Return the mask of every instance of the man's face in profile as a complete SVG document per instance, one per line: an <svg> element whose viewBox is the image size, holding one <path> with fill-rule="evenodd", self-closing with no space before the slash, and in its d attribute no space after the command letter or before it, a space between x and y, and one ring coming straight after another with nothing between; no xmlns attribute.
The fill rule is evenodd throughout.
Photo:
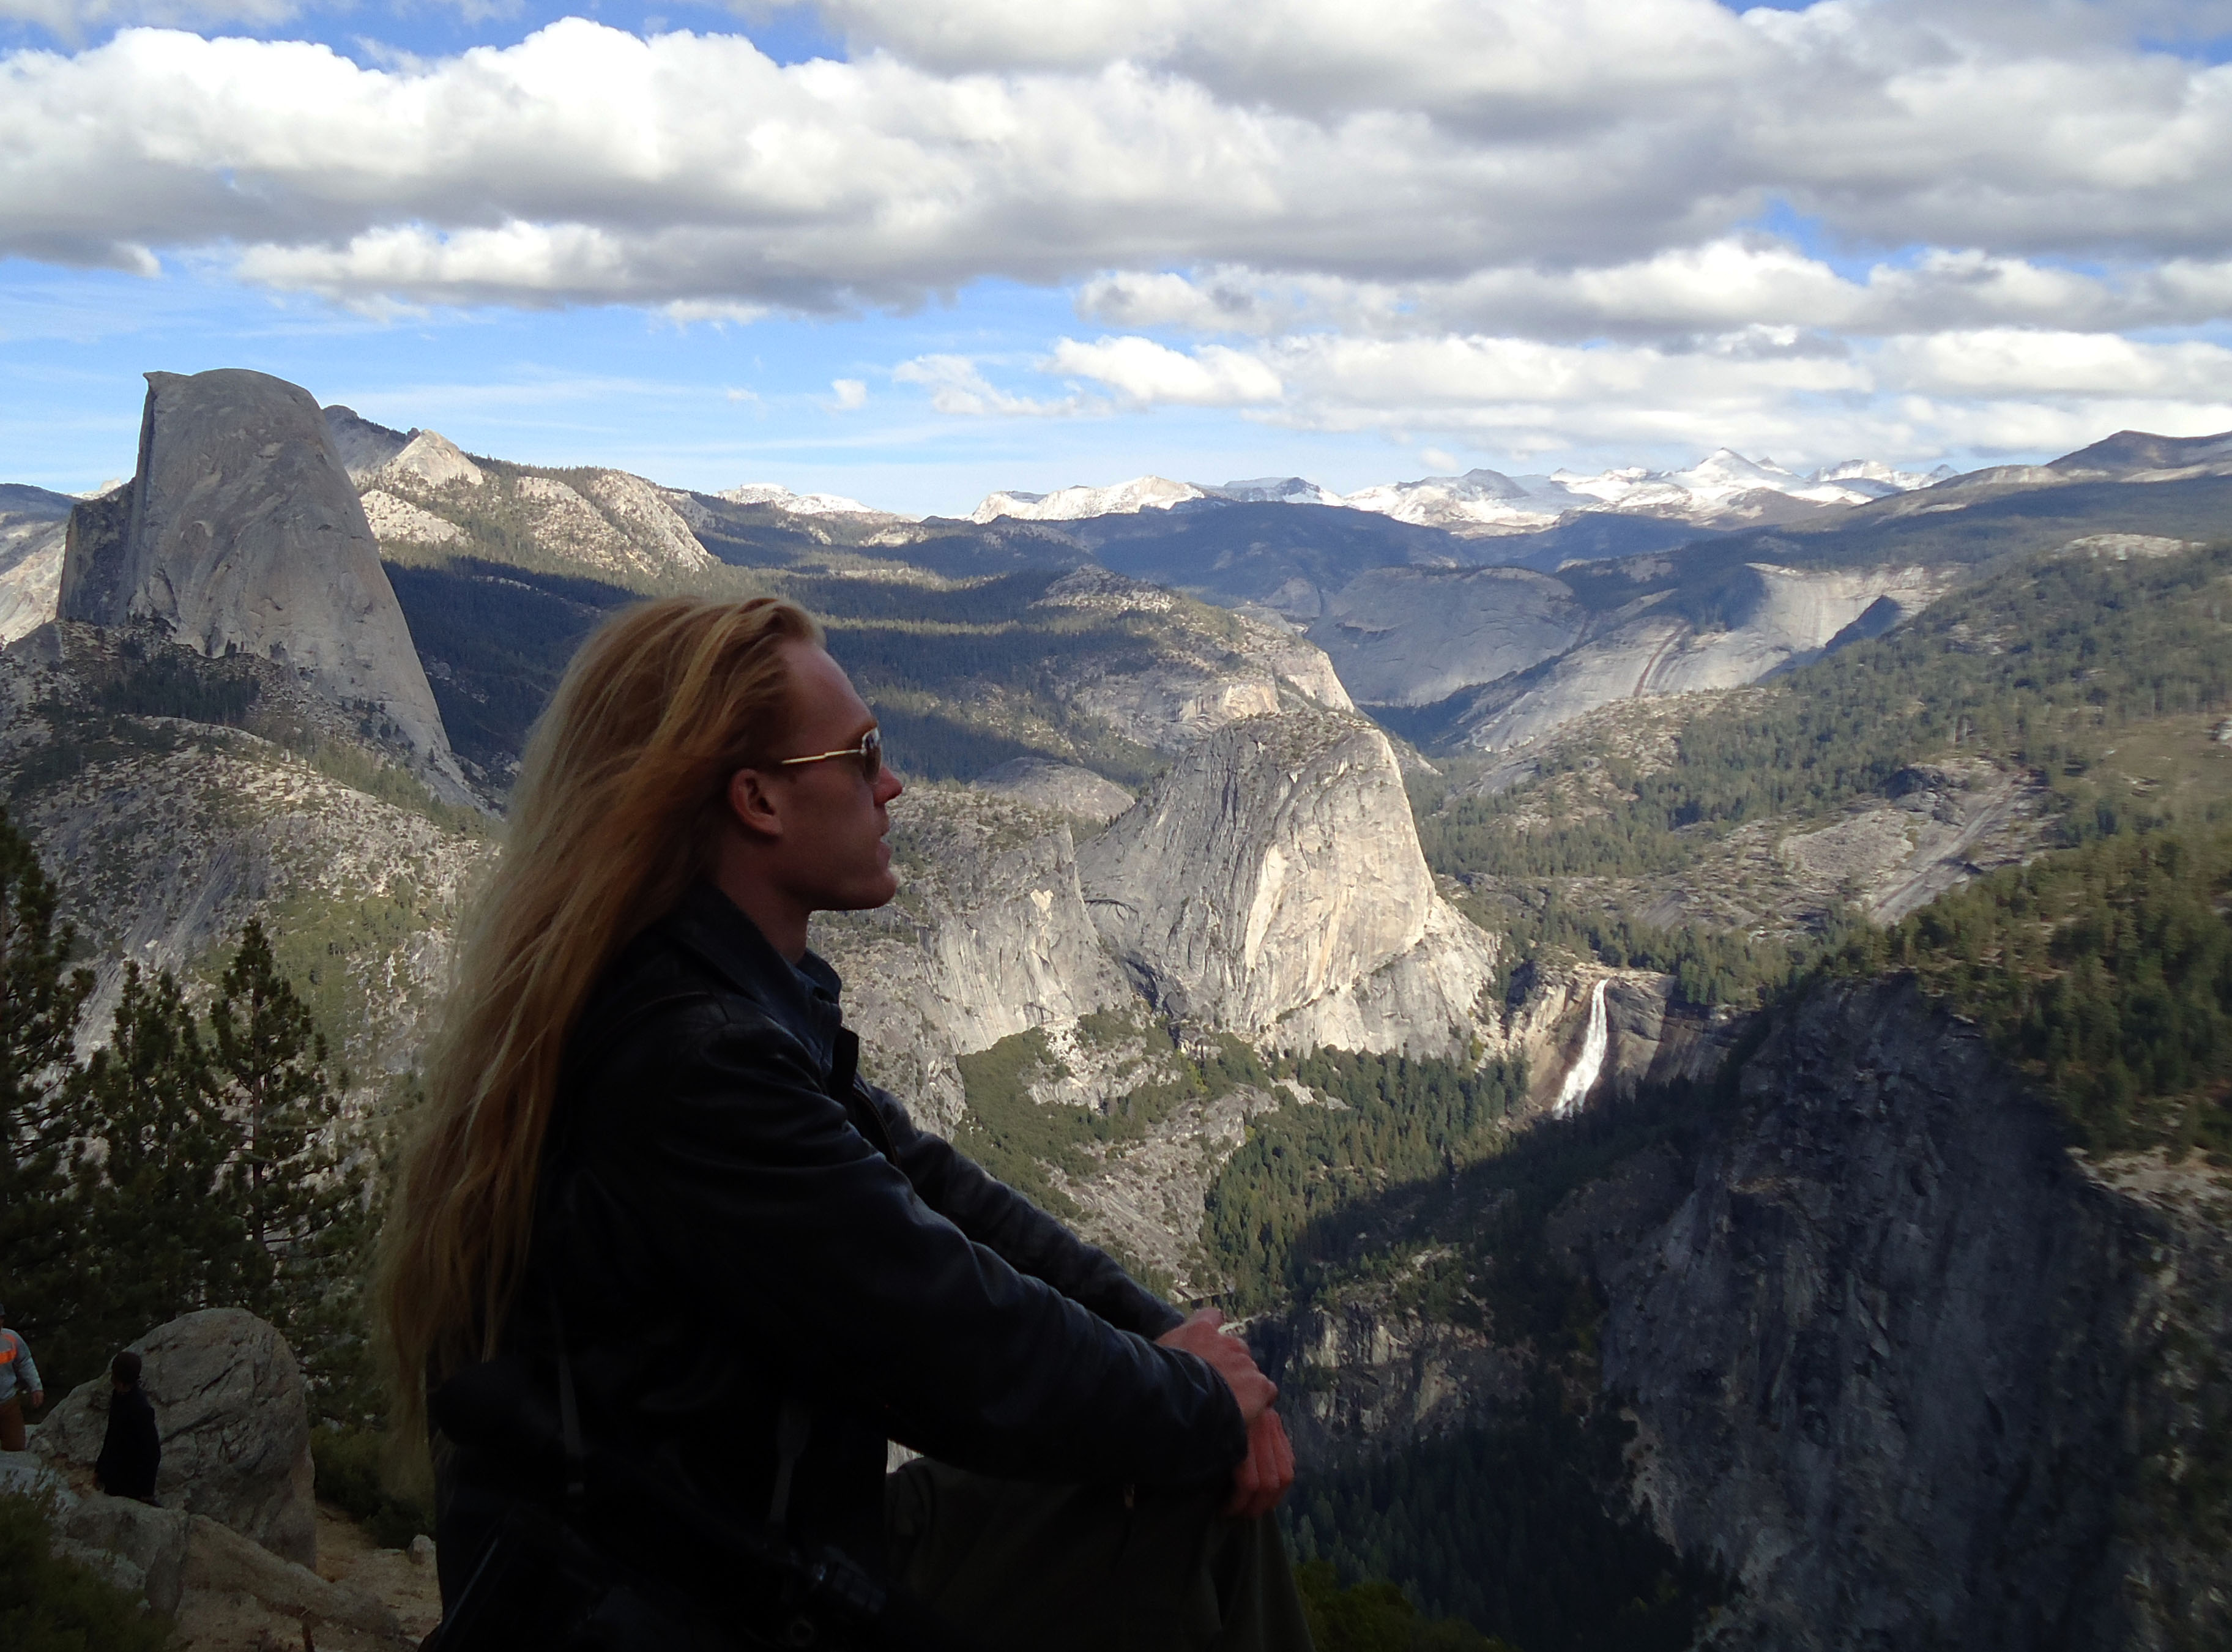
<svg viewBox="0 0 2232 1652"><path fill-rule="evenodd" d="M879 907L892 899L898 888L887 842L888 805L904 788L887 766L871 781L860 758L847 755L764 770L784 816L784 832L778 851L785 882L814 910L853 910ZM857 747L878 722L836 662L821 648L800 642L785 649L791 671L791 728L773 755L777 759L814 755Z"/></svg>

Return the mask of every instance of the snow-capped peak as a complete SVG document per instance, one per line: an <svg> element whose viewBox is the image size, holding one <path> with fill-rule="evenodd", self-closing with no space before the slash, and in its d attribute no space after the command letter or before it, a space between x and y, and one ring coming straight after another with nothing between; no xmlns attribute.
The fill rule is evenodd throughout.
<svg viewBox="0 0 2232 1652"><path fill-rule="evenodd" d="M1208 492L1216 496L1236 502L1302 503L1336 506L1345 502L1341 496L1300 476L1231 480Z"/></svg>
<svg viewBox="0 0 2232 1652"><path fill-rule="evenodd" d="M796 494L779 483L746 483L721 491L715 496L740 504L766 504L798 515L886 515L890 514L845 496L822 493Z"/></svg>
<svg viewBox="0 0 2232 1652"><path fill-rule="evenodd" d="M1167 509L1179 503L1210 496L1204 489L1148 475L1107 487L1071 486L1042 495L1015 491L996 492L987 496L970 514L970 521L985 524L1003 516L1019 520L1046 521L1080 520L1107 515L1132 514L1146 509Z"/></svg>

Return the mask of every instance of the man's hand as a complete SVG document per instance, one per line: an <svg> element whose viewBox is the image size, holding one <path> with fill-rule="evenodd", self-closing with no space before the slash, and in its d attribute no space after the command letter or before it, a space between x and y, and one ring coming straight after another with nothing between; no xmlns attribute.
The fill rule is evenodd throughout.
<svg viewBox="0 0 2232 1652"><path fill-rule="evenodd" d="M1234 1473L1232 1494L1223 1512L1229 1516L1246 1519L1258 1519L1274 1509L1294 1482L1294 1470L1293 1454L1281 1419L1275 1410L1266 1409L1249 1430L1249 1454Z"/></svg>
<svg viewBox="0 0 2232 1652"><path fill-rule="evenodd" d="M43 1390L34 1390L30 1396L30 1409L35 1410L43 1405Z"/></svg>
<svg viewBox="0 0 2232 1652"><path fill-rule="evenodd" d="M1277 1387L1260 1372L1244 1343L1220 1332L1223 1316L1216 1309L1196 1310L1182 1325L1157 1339L1159 1344L1191 1353L1209 1363L1227 1383L1240 1407L1243 1422L1251 1430L1277 1397Z"/></svg>
<svg viewBox="0 0 2232 1652"><path fill-rule="evenodd" d="M1236 1518L1257 1519L1275 1507L1294 1481L1294 1460L1282 1423L1271 1407L1277 1396L1277 1387L1261 1373L1243 1342L1222 1333L1223 1315L1212 1309L1197 1311L1181 1325L1158 1339L1160 1344L1197 1355L1210 1363L1232 1390L1248 1428L1249 1454L1234 1473L1231 1495L1223 1512Z"/></svg>

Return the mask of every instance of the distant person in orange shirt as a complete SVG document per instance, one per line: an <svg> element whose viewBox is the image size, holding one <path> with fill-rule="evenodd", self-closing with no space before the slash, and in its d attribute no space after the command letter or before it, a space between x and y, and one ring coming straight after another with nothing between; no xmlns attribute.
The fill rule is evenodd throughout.
<svg viewBox="0 0 2232 1652"><path fill-rule="evenodd" d="M28 1345L18 1333L6 1327L6 1309L0 1305L0 1451L20 1452L26 1448L26 1437L21 1395L29 1393L30 1408L36 1409L44 1403L42 1385Z"/></svg>

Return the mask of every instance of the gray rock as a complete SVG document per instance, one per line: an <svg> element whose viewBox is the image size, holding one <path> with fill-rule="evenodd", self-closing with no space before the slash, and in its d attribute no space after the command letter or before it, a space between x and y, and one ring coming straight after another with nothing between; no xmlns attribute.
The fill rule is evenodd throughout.
<svg viewBox="0 0 2232 1652"><path fill-rule="evenodd" d="M1474 1030L1476 1002L1492 974L1495 944L1439 898L1421 852L1401 777L1386 736L1367 722L1328 712L1301 712L1247 720L1217 730L1181 757L1139 805L1079 850L1080 880L1098 928L1165 1014L1297 1048L1321 1045L1423 1053L1463 1046Z"/></svg>
<svg viewBox="0 0 2232 1652"><path fill-rule="evenodd" d="M1581 636L1586 616L1567 584L1548 576L1517 568L1450 569L1391 567L1365 573L1327 600L1323 616L1309 627L1308 637L1324 649L1350 694L1373 704L1424 705L1534 665L1568 650Z"/></svg>
<svg viewBox="0 0 2232 1652"><path fill-rule="evenodd" d="M976 778L972 784L981 789L1011 796L1038 807L1104 824L1128 809L1134 800L1131 794L1103 776L1080 766L1028 755L1005 762Z"/></svg>
<svg viewBox="0 0 2232 1652"><path fill-rule="evenodd" d="M2222 1380L2197 1354L2232 1338L2232 1190L2204 1166L2180 1169L2154 1155L2090 1168L2070 1155L2062 1127L1970 1030L1934 1009L1910 986L1890 983L1820 988L1786 1019L1742 1071L1743 1110L1680 1176L1656 1151L1559 1213L1552 1241L1590 1254L1610 1305L1602 1336L1605 1383L1633 1397L1639 1489L1664 1534L1685 1552L1713 1553L1747 1586L1716 1644L1776 1649L2221 1645L2232 1624L2232 1562L2181 1509L2221 1470Z"/></svg>
<svg viewBox="0 0 2232 1652"><path fill-rule="evenodd" d="M131 1346L144 1356L143 1388L153 1405L164 1447L157 1496L171 1508L207 1515L283 1558L309 1565L315 1558L314 1479L305 1391L295 1356L277 1330L242 1309L211 1309L191 1313L161 1325ZM49 1461L89 1469L101 1448L110 1389L105 1376L80 1385L55 1409L42 1428L35 1449Z"/></svg>
<svg viewBox="0 0 2232 1652"><path fill-rule="evenodd" d="M351 481L360 482L399 456L420 433L416 430L403 432L362 418L348 407L338 405L322 409L322 416Z"/></svg>
<svg viewBox="0 0 2232 1652"><path fill-rule="evenodd" d="M245 1594L268 1606L310 1623L335 1625L377 1636L393 1637L400 1634L400 1625L390 1607L357 1588L325 1580L305 1564L282 1558L215 1520L196 1513L188 1524L182 1576L185 1588L227 1594Z"/></svg>
<svg viewBox="0 0 2232 1652"><path fill-rule="evenodd" d="M1703 616L1688 612L1666 593L1655 593L1594 622L1580 641L1537 673L1512 680L1504 692L1489 691L1466 719L1466 743L1483 750L1504 750L1547 735L1580 716L1613 701L1743 685L1810 662L1885 599L1902 615L1917 612L1951 586L1953 571L1930 567L1800 570L1759 563L1749 565L1723 595L1723 609Z"/></svg>
<svg viewBox="0 0 2232 1652"><path fill-rule="evenodd" d="M485 474L452 443L434 431L415 431L408 443L374 473L374 479L380 476L413 480L424 485L438 487L457 485L476 489L484 484Z"/></svg>
<svg viewBox="0 0 2232 1652"><path fill-rule="evenodd" d="M341 457L313 398L300 388L260 373L224 369L191 376L150 373L136 477L129 489L74 512L61 576L59 617L111 626L148 617L167 626L175 640L213 657L238 648L295 667L341 704L373 708L455 792L464 790L432 695Z"/></svg>
<svg viewBox="0 0 2232 1652"><path fill-rule="evenodd" d="M81 1558L88 1552L116 1558L124 1567L102 1566L114 1581L146 1598L155 1610L168 1613L177 1609L182 1588L190 1515L181 1508L152 1506L131 1500L94 1493L81 1499L61 1523L60 1536Z"/></svg>
<svg viewBox="0 0 2232 1652"><path fill-rule="evenodd" d="M963 1092L954 1056L989 1047L1004 1037L1133 1002L1132 994L1085 910L1069 826L1061 817L1009 799L953 787L912 787L892 808L894 861L902 880L899 899L879 911L817 917L813 943L845 975L847 1019L864 1040L863 1072L899 1093L925 1123L945 1128L959 1117Z"/></svg>

